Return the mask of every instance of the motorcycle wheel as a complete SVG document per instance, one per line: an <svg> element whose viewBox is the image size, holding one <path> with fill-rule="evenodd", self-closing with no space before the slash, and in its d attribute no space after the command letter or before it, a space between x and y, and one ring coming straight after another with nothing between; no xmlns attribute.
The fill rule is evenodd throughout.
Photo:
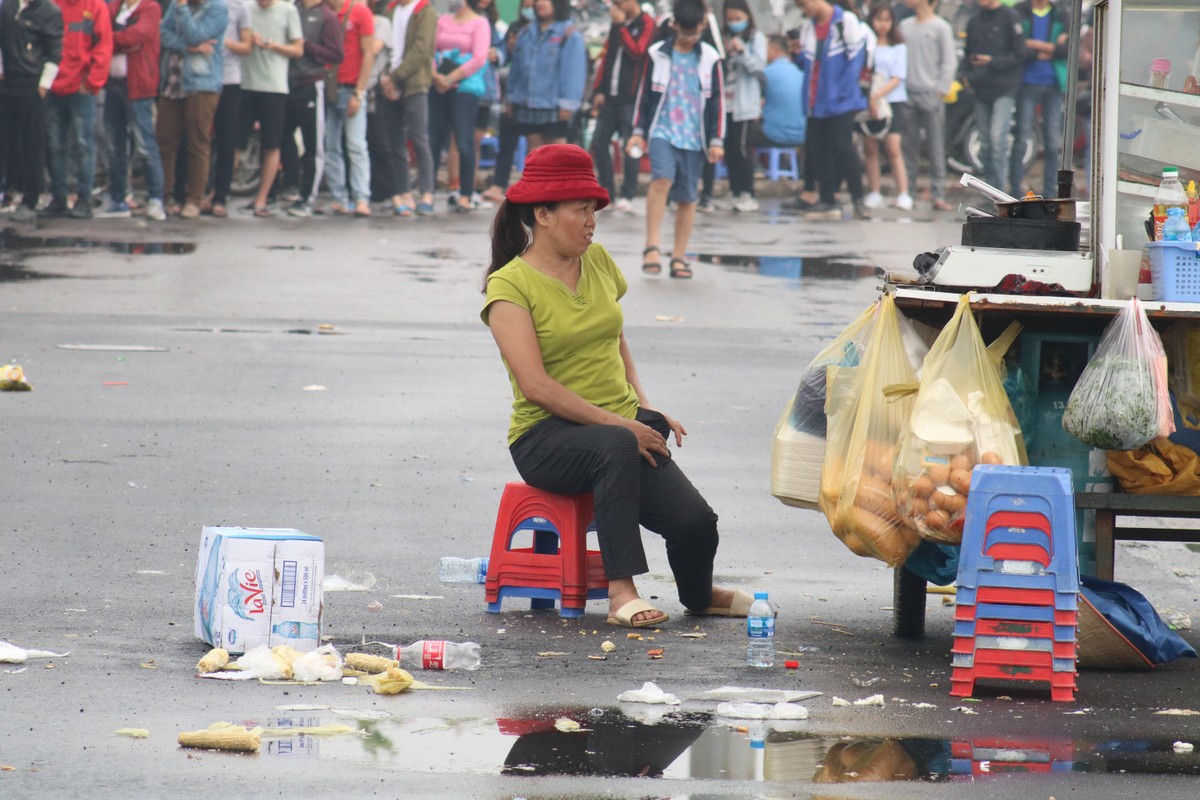
<svg viewBox="0 0 1200 800"><path fill-rule="evenodd" d="M235 167L230 187L230 194L236 196L248 196L253 194L257 191L261 177L261 148L257 130L250 135L246 148L238 151Z"/></svg>

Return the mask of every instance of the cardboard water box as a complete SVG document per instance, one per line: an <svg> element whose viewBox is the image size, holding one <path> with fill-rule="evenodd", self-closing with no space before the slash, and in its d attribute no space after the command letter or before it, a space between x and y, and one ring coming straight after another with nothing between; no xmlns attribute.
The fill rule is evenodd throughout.
<svg viewBox="0 0 1200 800"><path fill-rule="evenodd" d="M317 648L320 644L323 599L324 545L320 538L292 529L270 529L205 526L202 532L195 576L194 628L196 636L215 647L223 647L231 653L243 653L261 644L271 645L287 644L303 652Z"/></svg>

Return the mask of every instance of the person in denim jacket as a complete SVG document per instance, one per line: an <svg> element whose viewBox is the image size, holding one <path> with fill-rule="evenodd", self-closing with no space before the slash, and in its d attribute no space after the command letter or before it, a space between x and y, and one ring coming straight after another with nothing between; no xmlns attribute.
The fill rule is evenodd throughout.
<svg viewBox="0 0 1200 800"><path fill-rule="evenodd" d="M545 143L564 143L567 138L571 120L581 107L586 84L587 58L583 40L570 19L570 6L568 0L536 0L534 7L536 21L523 29L515 42L508 80L506 111L515 117L519 134L526 136L531 150Z"/></svg>
<svg viewBox="0 0 1200 800"><path fill-rule="evenodd" d="M182 139L187 138L186 202L178 213L182 218L193 219L199 216L209 173L213 122L223 82L223 40L228 18L228 10L225 0L176 0L167 6L160 29L162 57L157 124L157 136L162 155L164 183L169 197L174 192L177 153Z"/></svg>

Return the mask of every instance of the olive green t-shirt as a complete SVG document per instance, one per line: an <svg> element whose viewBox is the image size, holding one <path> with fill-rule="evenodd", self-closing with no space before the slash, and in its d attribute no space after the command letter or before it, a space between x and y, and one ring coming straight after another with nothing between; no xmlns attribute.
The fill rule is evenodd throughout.
<svg viewBox="0 0 1200 800"><path fill-rule="evenodd" d="M623 315L618 301L627 291L626 280L610 254L600 245L592 244L582 257L581 277L574 293L564 283L539 272L518 256L488 277L485 304L480 317L486 325L491 304L499 300L511 302L530 311L541 351L544 367L549 376L592 404L627 418L635 418L638 408L637 392L626 378L625 365L620 353L620 336L623 325ZM529 401L522 394L510 367L506 364L514 396L508 439L509 446L536 423L550 416L549 412Z"/></svg>

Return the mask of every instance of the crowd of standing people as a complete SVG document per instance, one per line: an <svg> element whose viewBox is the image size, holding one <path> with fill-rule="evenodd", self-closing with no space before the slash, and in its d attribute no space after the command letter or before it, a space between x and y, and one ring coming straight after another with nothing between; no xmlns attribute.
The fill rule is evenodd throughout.
<svg viewBox="0 0 1200 800"><path fill-rule="evenodd" d="M728 209L742 214L759 210L755 188L761 148L801 151L803 188L782 206L814 219L841 219L846 196L856 217L885 205L884 164L895 190L890 204L907 212L924 193L933 210L946 210L945 96L961 86L970 94L983 145L984 179L1019 195L1029 188L1051 196L1062 145L1062 108L1066 79L1066 15L1049 0L980 0L960 39L938 11L938 0L794 0L804 20L795 28L767 33L746 0L678 0L661 14L635 0L611 0L608 36L589 50L569 0L520 0L518 17L506 26L492 0L448 0L440 14L430 0L20 0L0 0L0 175L5 207L18 221L47 216L123 218L139 209L150 219L228 216L234 168L253 131L258 135L261 182L242 212L256 217L330 215L420 217L433 215L440 171L448 211L464 212L499 203L526 153L546 143L577 142L590 148L598 178L618 212L631 212L647 158L645 272L688 277L685 253L695 214L715 209L714 181L728 177ZM1025 162L1011 147L1032 137L1039 118L1046 165L1042 187L1025 186ZM92 202L99 160L107 177L107 199ZM131 167L139 167L145 199L131 192ZM674 208L673 240L663 244L664 218ZM481 175L481 150L493 169Z"/></svg>

